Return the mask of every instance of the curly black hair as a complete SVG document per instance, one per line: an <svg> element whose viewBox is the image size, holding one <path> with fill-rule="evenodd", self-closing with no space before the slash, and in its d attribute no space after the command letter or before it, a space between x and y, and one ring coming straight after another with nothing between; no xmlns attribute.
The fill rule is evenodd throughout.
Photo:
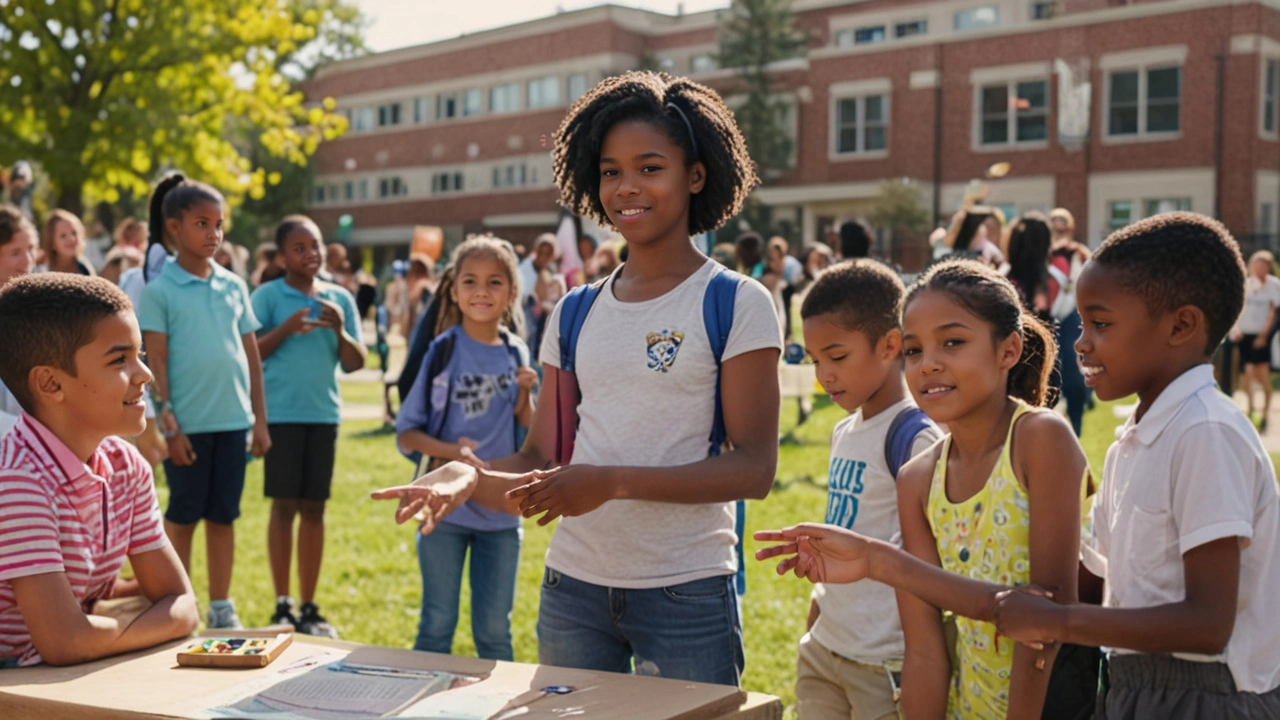
<svg viewBox="0 0 1280 720"><path fill-rule="evenodd" d="M1134 223L1111 234L1092 256L1090 263L1114 271L1123 288L1141 297L1152 316L1190 305L1198 307L1206 316L1208 335L1206 354L1211 354L1222 341L1242 311L1244 300L1245 267L1239 246L1227 229L1214 219L1192 212L1170 212Z"/></svg>
<svg viewBox="0 0 1280 720"><path fill-rule="evenodd" d="M52 366L76 376L75 353L93 340L98 322L111 315L124 312L132 314L133 308L127 295L107 279L66 273L43 273L19 277L6 284L0 292L0 337L16 338L0 356L0 378L26 412L34 412L35 405L28 381L31 369L40 366Z"/></svg>
<svg viewBox="0 0 1280 720"><path fill-rule="evenodd" d="M760 183L754 165L733 115L716 91L687 79L662 73L634 71L605 79L574 103L555 134L553 169L562 205L605 226L610 224L599 197L601 148L607 132L617 123L632 120L646 121L661 131L684 152L685 168L700 160L706 169L705 187L690 199L689 230L691 235L714 230L739 213L747 196Z"/></svg>
<svg viewBox="0 0 1280 720"><path fill-rule="evenodd" d="M1057 345L1052 331L1024 306L1016 289L1009 280L984 263L968 259L946 260L929 268L913 284L907 293L903 310L924 291L945 292L967 311L991 325L993 339L999 341L1018 331L1024 340L1020 360L1009 372L1006 384L1008 394L1033 406L1046 405L1057 399L1056 389L1050 387L1050 378L1057 356Z"/></svg>
<svg viewBox="0 0 1280 720"><path fill-rule="evenodd" d="M879 261L866 258L859 258L834 265L819 274L810 287L800 309L801 318L805 320L822 315L831 315L835 322L849 330L863 333L873 345L891 330L900 328L900 318L905 291L904 283L893 270Z"/></svg>

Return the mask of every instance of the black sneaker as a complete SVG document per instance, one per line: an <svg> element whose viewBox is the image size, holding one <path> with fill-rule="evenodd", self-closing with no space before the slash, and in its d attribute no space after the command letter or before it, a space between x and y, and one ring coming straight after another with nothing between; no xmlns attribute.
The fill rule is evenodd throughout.
<svg viewBox="0 0 1280 720"><path fill-rule="evenodd" d="M275 612L272 616L270 622L271 625L279 625L288 624L297 629L299 622L298 618L293 614L293 602L291 598L285 601L278 602Z"/></svg>
<svg viewBox="0 0 1280 720"><path fill-rule="evenodd" d="M319 613L317 605L311 601L301 604L301 615L296 626L298 632L308 635L338 639L340 634Z"/></svg>

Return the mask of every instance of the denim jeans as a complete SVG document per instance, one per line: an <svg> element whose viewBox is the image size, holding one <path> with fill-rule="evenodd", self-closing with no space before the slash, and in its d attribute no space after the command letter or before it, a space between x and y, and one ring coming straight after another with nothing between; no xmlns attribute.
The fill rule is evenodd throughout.
<svg viewBox="0 0 1280 720"><path fill-rule="evenodd" d="M739 686L744 663L743 639L732 575L718 576L667 587L648 589L624 589L604 587L580 581L549 568L545 569L537 627L540 664L635 674Z"/></svg>
<svg viewBox="0 0 1280 720"><path fill-rule="evenodd" d="M427 536L419 534L417 544L423 587L421 615L414 649L450 654L459 612L459 601L464 563L470 549L471 623L476 649L480 658L511 661L513 657L510 620L513 605L521 542L521 528L496 531L478 531L442 522Z"/></svg>

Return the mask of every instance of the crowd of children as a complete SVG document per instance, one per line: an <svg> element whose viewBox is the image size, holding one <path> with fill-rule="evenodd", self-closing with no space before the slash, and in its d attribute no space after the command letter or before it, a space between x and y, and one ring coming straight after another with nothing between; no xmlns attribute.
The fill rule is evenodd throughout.
<svg viewBox="0 0 1280 720"><path fill-rule="evenodd" d="M1238 245L1218 222L1190 213L1163 214L1117 231L1092 254L1061 234L1070 217L1030 214L1010 222L1006 274L981 259L942 259L907 286L880 261L811 253L803 264L756 235L736 248L749 275L735 274L696 250L691 238L736 216L757 179L733 115L710 89L655 72L610 77L574 104L555 136L554 171L563 206L617 229L627 242L626 262L546 288L555 241L539 242L524 267L505 240L473 236L455 250L417 333L426 333L396 425L396 447L418 464L415 481L372 494L397 501L396 522L417 521L422 603L415 649L451 652L464 568L470 565L471 626L480 657L512 660L511 626L523 517L558 523L545 562L537 622L540 663L738 685L745 665L740 614L743 502L769 493L778 459L778 365L791 296L801 297L802 340L822 388L847 415L832 432L825 517L757 534L758 557L815 584L797 660L797 714L806 718L1163 718L1280 717L1280 636L1264 599L1280 593L1280 504L1274 467L1250 419L1216 388L1210 359L1228 334L1249 344L1274 321L1268 276L1260 270L1249 286ZM18 209L0 205L0 337L29 338L0 355L0 410L9 426L0 443L0 666L82 662L188 635L199 619L188 573L194 529L203 520L208 544L209 628L241 626L229 592L246 462L263 456L275 622L336 638L316 603L341 409L337 374L364 367L366 349L354 295L326 278L326 249L319 227L302 215L283 219L257 290L217 262L227 210L219 192L175 173L155 188L147 263L118 276L128 295L82 262L84 229L73 215L52 213L40 233ZM1072 371L1103 400L1138 397L1098 477L1077 440L1083 393L1065 388ZM128 619L95 612L98 600L141 593L150 607ZM161 517L150 467L162 455L170 497ZM541 373L517 329L536 320ZM49 272L29 276L38 239ZM1070 421L1049 409L1062 390L1072 411ZM957 225L982 238L984 218ZM164 447L147 445L148 426L163 434ZM127 557L136 580L117 579ZM1053 330L1079 316L1078 332Z"/></svg>

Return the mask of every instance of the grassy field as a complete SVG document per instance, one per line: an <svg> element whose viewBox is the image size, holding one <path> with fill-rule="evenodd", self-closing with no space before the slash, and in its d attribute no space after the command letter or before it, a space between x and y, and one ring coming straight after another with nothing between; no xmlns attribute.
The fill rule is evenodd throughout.
<svg viewBox="0 0 1280 720"><path fill-rule="evenodd" d="M398 648L410 647L416 632L420 593L413 527L393 524L393 505L369 500L369 490L408 480L412 468L393 448L393 433L375 420L343 423L332 497L328 507L328 534L324 568L318 600L327 617L348 640ZM794 705L795 645L803 631L810 586L794 577L778 578L769 564L750 561L748 593L743 601L746 648L745 688L780 696L789 710ZM781 454L775 489L766 500L749 503L748 531L822 519L825 506L825 481L830 431L844 413L824 400L805 424L795 429L796 405L790 400L783 409ZM262 498L262 462L250 464L237 533L237 554L232 593L245 624L266 624L275 606L266 553L267 501ZM513 627L516 660L536 663L535 623L543 559L552 530L526 522ZM1110 404L1101 403L1087 418L1084 446L1095 468L1099 468L1118 421ZM380 389L376 383L346 383L343 391L349 402L381 403ZM457 654L475 654L467 619L470 599L464 586L462 618L453 648ZM199 533L193 555L193 580L202 603L207 600L203 537ZM158 483L163 508L168 492L162 479ZM753 541L747 540L747 553L754 552Z"/></svg>

